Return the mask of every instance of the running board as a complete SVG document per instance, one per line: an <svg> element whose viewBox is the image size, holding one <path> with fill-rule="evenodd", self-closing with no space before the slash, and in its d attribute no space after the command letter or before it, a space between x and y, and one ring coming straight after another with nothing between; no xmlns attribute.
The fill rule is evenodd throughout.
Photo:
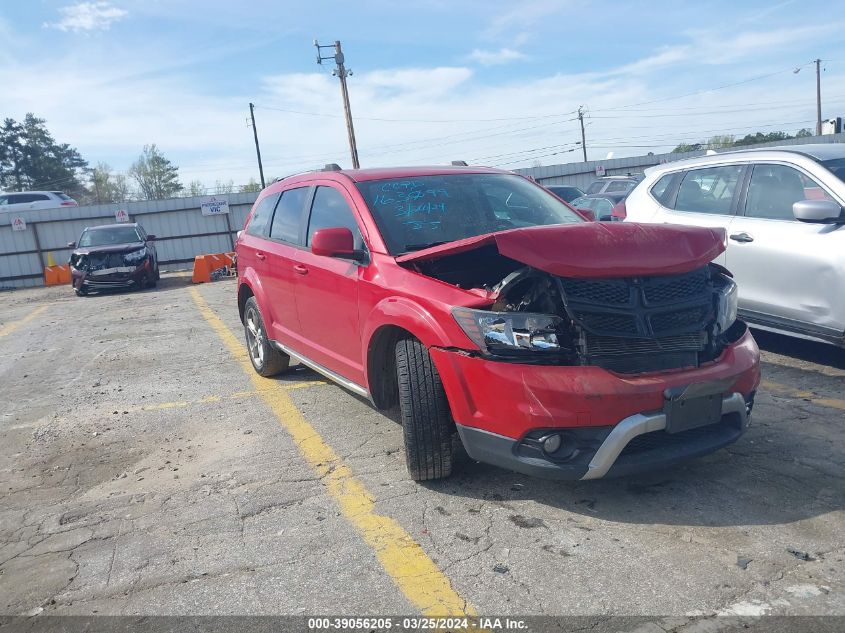
<svg viewBox="0 0 845 633"><path fill-rule="evenodd" d="M367 389L343 377L318 363L307 358L275 340L270 340L272 345L282 352L306 366L359 396L366 398L371 401L371 395Z"/></svg>

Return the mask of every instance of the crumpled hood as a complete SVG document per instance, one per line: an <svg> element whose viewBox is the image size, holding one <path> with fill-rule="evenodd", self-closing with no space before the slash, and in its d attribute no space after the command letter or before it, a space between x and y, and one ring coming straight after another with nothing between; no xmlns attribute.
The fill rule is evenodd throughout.
<svg viewBox="0 0 845 633"><path fill-rule="evenodd" d="M116 253L127 253L139 250L144 246L144 242L135 242L131 243L118 244L84 247L78 247L73 250L73 254L82 255Z"/></svg>
<svg viewBox="0 0 845 633"><path fill-rule="evenodd" d="M399 256L396 262L403 263L432 260L494 244L501 255L554 275L564 277L591 278L659 275L683 273L700 267L712 261L725 250L725 229L658 224L642 224L623 222L585 222L576 224L537 226L481 235Z"/></svg>

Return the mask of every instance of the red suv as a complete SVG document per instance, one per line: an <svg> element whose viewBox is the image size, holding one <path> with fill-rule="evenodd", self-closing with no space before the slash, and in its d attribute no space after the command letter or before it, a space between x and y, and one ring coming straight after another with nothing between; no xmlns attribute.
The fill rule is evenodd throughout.
<svg viewBox="0 0 845 633"><path fill-rule="evenodd" d="M747 427L760 374L758 349L745 324L736 320L736 286L726 270L711 262L724 250L725 235L721 229L587 222L565 203L525 177L489 168L449 167L343 170L331 165L326 170L288 177L262 191L238 240L238 303L252 365L264 377L286 370L292 357L385 409L400 406L408 471L418 481L450 475L455 431L471 458L528 474L563 479L591 479L659 467L716 450L738 439Z"/></svg>

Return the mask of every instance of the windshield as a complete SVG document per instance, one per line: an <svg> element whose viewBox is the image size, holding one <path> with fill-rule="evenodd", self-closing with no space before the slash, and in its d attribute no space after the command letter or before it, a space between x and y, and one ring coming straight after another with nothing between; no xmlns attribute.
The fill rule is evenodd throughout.
<svg viewBox="0 0 845 633"><path fill-rule="evenodd" d="M541 225L576 223L584 221L571 208L540 187L519 176L507 174L452 174L378 180L356 183L367 204L391 254L397 255L438 244L498 231Z"/></svg>
<svg viewBox="0 0 845 633"><path fill-rule="evenodd" d="M113 245L136 242L142 241L138 234L137 230L132 226L118 226L116 227L111 227L91 229L86 229L79 239L78 246L83 247Z"/></svg>
<svg viewBox="0 0 845 633"><path fill-rule="evenodd" d="M821 164L842 181L845 182L845 158L838 158L829 160L821 161Z"/></svg>

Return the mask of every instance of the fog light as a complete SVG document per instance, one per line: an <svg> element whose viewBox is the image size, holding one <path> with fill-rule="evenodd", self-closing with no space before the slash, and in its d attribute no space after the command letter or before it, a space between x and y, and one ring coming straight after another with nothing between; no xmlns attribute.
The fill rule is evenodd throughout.
<svg viewBox="0 0 845 633"><path fill-rule="evenodd" d="M542 446L543 450L546 454L551 454L556 452L560 448L562 441L560 434L553 434L545 437L541 439Z"/></svg>

